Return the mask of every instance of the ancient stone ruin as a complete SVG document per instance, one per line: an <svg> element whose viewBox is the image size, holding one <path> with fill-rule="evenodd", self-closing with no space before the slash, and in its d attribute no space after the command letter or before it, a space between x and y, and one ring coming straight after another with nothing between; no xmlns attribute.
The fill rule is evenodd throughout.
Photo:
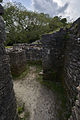
<svg viewBox="0 0 80 120"><path fill-rule="evenodd" d="M8 49L5 50L4 46L4 42L6 38L5 30L5 26L4 21L2 17L2 15L4 12L3 8L0 4L0 120L18 120L18 117L16 109L16 101L14 92L13 87L13 85L11 73L12 70L12 74L16 74L16 75L20 74L26 69L26 65L27 61L42 61L43 69L43 80L49 80L55 82L59 82L63 85L66 90L68 99L69 100L68 104L70 112L71 110L71 115L69 119L67 120L80 120L80 18L72 24L71 28L66 30L60 29L61 30L52 34L47 34L42 36L42 41L41 39L42 44L17 44L13 46L13 48L8 50ZM11 66L11 72L10 69L10 64ZM10 58L10 63L9 60L9 56ZM7 50L7 54L6 52Z"/></svg>
<svg viewBox="0 0 80 120"><path fill-rule="evenodd" d="M6 48L6 52L8 56L9 54L10 60L11 71L13 75L18 76L23 72L26 70L27 61L36 61L41 62L42 60L42 44L28 44L25 43L21 44L15 44L10 48Z"/></svg>
<svg viewBox="0 0 80 120"><path fill-rule="evenodd" d="M80 95L80 85L79 87L80 81L80 27L80 17L78 20L73 23L70 29L65 30L61 29L61 30L52 34L43 35L42 37L43 53L42 57L43 67L43 74L44 72L43 79L46 80L52 80L54 82L61 82L66 89L67 93L67 95L69 102L69 106L71 110L72 107L72 117L71 115L70 120L80 120L80 100L79 96L80 96L79 94L77 99L77 94L79 93ZM75 102L76 99L76 104ZM78 86L78 90L77 88Z"/></svg>
<svg viewBox="0 0 80 120"><path fill-rule="evenodd" d="M14 50L21 50L19 49L25 50L26 56L26 60L29 61L42 61L42 44L41 43L37 44L33 43L34 44L28 44L24 43L22 44L14 44L13 47Z"/></svg>
<svg viewBox="0 0 80 120"><path fill-rule="evenodd" d="M68 120L80 120L80 84L77 88L78 93L77 100L76 99L75 104L72 108L72 114Z"/></svg>
<svg viewBox="0 0 80 120"><path fill-rule="evenodd" d="M8 52L7 50L7 54L9 55L10 59L10 63L11 71L12 75L17 77L18 76L23 72L26 70L27 61L26 58L25 50L17 50L11 49L10 51L10 48Z"/></svg>
<svg viewBox="0 0 80 120"><path fill-rule="evenodd" d="M8 55L6 55L6 54L3 42L5 41L6 37L5 30L5 26L4 21L1 15L3 14L3 8L0 4L0 120L18 120L18 117L16 109L16 101L14 93L13 86L12 78L10 70L9 59Z"/></svg>

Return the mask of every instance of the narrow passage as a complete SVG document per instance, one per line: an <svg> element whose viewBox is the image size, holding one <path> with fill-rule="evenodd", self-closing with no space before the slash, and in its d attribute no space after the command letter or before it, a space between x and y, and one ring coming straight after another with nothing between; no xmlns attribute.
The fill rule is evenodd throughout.
<svg viewBox="0 0 80 120"><path fill-rule="evenodd" d="M37 79L38 79L39 73L37 70L36 66L30 66L30 70L28 74L22 79L18 80L14 80L14 88L17 100L20 101L21 101L26 104L25 105L26 110L28 109L30 113L30 119L28 120L59 120L57 116L57 107L59 107L56 103L56 97L55 93L43 85L41 84L40 83Z"/></svg>

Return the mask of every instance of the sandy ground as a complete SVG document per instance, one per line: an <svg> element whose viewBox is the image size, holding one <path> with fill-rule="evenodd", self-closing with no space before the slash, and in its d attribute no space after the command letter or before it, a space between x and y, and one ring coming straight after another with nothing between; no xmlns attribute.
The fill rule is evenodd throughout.
<svg viewBox="0 0 80 120"><path fill-rule="evenodd" d="M38 73L36 73L36 67L32 66L31 68L30 66L30 71L26 77L20 80L18 80L14 81L14 88L17 99L23 102L24 104L25 102L25 106L26 110L28 109L30 113L30 120L60 120L57 117L56 112L57 114L56 105L57 107L56 102L56 100L55 93L54 93L50 90L48 89L44 86L39 83L40 82L36 80L37 78Z"/></svg>

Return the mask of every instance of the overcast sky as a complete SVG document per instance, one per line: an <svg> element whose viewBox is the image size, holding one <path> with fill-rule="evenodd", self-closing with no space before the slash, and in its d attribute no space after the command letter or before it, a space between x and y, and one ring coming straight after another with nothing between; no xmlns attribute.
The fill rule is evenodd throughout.
<svg viewBox="0 0 80 120"><path fill-rule="evenodd" d="M52 17L54 17L56 15L66 17L74 20L78 18L79 16L80 18L80 0L2 0L5 2L9 1L14 2L14 1L19 2L20 2L29 10L33 10L34 12L34 10L39 12L43 12L50 15Z"/></svg>

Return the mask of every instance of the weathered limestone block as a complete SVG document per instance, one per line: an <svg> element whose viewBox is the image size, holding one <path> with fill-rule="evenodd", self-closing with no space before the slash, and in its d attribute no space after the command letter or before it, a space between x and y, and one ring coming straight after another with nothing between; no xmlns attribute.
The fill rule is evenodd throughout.
<svg viewBox="0 0 80 120"><path fill-rule="evenodd" d="M70 29L70 32L71 34L75 34L79 39L80 37L80 16L72 25Z"/></svg>
<svg viewBox="0 0 80 120"><path fill-rule="evenodd" d="M6 38L5 30L5 26L4 21L1 15L0 17L0 37L1 35L0 39L0 43L3 43Z"/></svg>
<svg viewBox="0 0 80 120"><path fill-rule="evenodd" d="M26 64L27 64L25 51L23 50L19 50L17 51L11 51L7 53L9 55L10 59L10 63L12 75L17 76L19 76L22 72L26 70Z"/></svg>
<svg viewBox="0 0 80 120"><path fill-rule="evenodd" d="M14 44L13 47L14 50L23 50L21 49L25 50L26 54L26 60L29 61L42 61L42 44L30 44L24 43L22 44Z"/></svg>
<svg viewBox="0 0 80 120"><path fill-rule="evenodd" d="M5 30L5 26L4 21L1 15L0 18L0 56L5 54L4 44L3 43L6 38Z"/></svg>
<svg viewBox="0 0 80 120"><path fill-rule="evenodd" d="M26 59L29 61L42 61L42 48L38 48L32 47L34 48L29 47L28 49L27 46L25 50L26 52Z"/></svg>
<svg viewBox="0 0 80 120"><path fill-rule="evenodd" d="M49 34L45 35L42 36L43 54L42 60L43 66L43 76L44 80L51 80L51 76L53 81L56 80L55 83L58 80L62 81L59 79L62 74L63 76L63 82L65 86L67 93L67 94L69 101L69 107L71 108L73 107L72 111L72 115L69 120L80 120L80 92L78 93L77 89L76 88L80 83L80 17L79 19L75 21L72 25L70 29L63 31L65 30L60 30L60 31L53 34ZM79 97L75 104L75 100L77 95L77 93ZM58 79L55 79L56 78Z"/></svg>
<svg viewBox="0 0 80 120"><path fill-rule="evenodd" d="M67 86L68 96L70 100L71 105L73 106L74 105L74 101L77 95L77 91L76 87L79 85L80 81L80 61L79 63L80 59L80 46L78 42L78 39L76 38L72 35L70 35L70 37L67 41L66 49L65 54L65 58L64 73L64 78L66 86Z"/></svg>
<svg viewBox="0 0 80 120"><path fill-rule="evenodd" d="M4 55L1 57L0 58L0 120L16 120L17 115L16 112L16 102L14 94L13 87L12 77L10 71L9 61L8 56Z"/></svg>
<svg viewBox="0 0 80 120"><path fill-rule="evenodd" d="M69 119L67 120L80 120L80 84L77 88L78 92L78 95L77 99L75 103L75 105L72 109L72 113Z"/></svg>
<svg viewBox="0 0 80 120"><path fill-rule="evenodd" d="M4 22L1 16L0 17L0 120L18 120L18 118L16 108L16 102L14 93L13 89L13 85L12 78L10 70L9 59L7 58L9 58L5 53L5 51L3 43L5 39L5 27ZM3 12L2 8L1 7L0 10L0 16Z"/></svg>
<svg viewBox="0 0 80 120"><path fill-rule="evenodd" d="M64 30L59 30L61 31L51 34L43 35L42 38L42 42L41 40L43 47L43 52L42 56L43 70L44 74L43 76L44 80L48 80L57 81L57 80L60 81L60 78L56 78L61 75L58 74L62 74L59 72L62 72L62 68L64 64L64 52L65 48L64 44L65 45L64 43L67 41L65 40L66 34Z"/></svg>

